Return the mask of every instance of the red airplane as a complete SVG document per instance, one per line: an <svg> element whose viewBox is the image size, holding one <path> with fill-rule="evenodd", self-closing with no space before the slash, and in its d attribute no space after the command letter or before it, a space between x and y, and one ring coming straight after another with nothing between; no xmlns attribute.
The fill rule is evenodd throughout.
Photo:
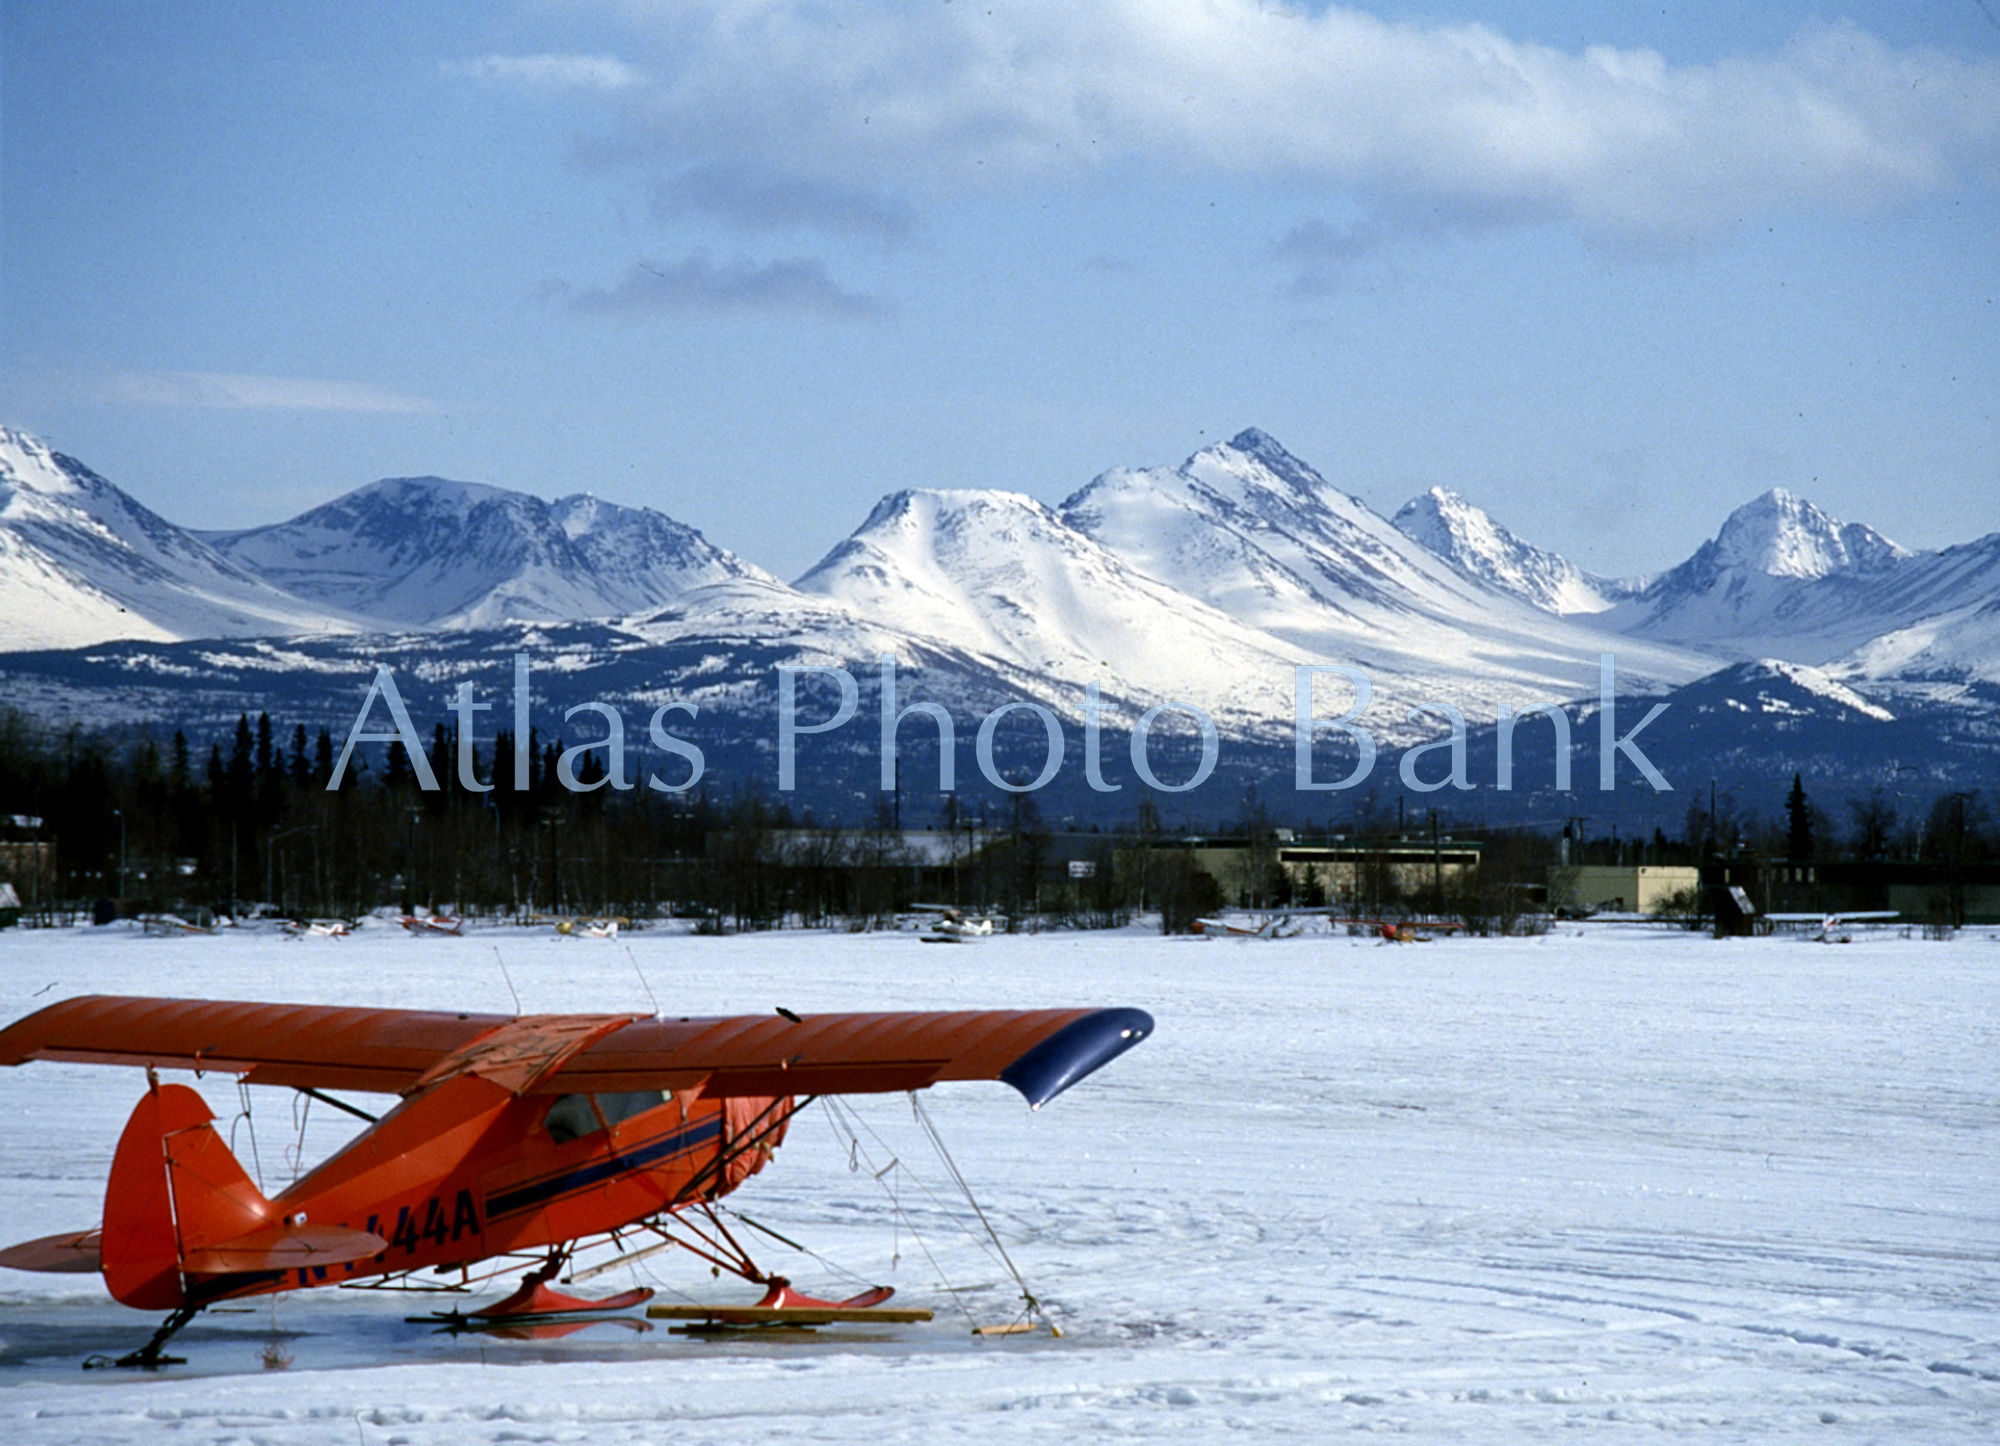
<svg viewBox="0 0 2000 1446"><path fill-rule="evenodd" d="M865 1312L889 1296L879 1289L843 1302L812 1301L757 1268L716 1216L712 1205L765 1165L798 1108L821 1095L920 1090L940 1081L997 1079L1014 1086L1035 1109L1148 1036L1154 1022L1139 1009L799 1015L674 1019L625 1014L507 1016L305 1005L91 996L56 1003L0 1031L0 1065L42 1060L144 1066L149 1081L112 1158L102 1224L0 1250L0 1265L29 1270L101 1271L112 1297L131 1307L172 1312L150 1341L117 1364L162 1366L161 1345L205 1307L225 1299L413 1274L446 1275L501 1256L537 1265L508 1300L472 1316L487 1322L621 1308L646 1299L650 1290L594 1301L556 1293L546 1285L582 1243L642 1239L650 1250L676 1245L769 1290L760 1306ZM163 1067L234 1075L246 1083L289 1087L370 1120L370 1127L279 1194L266 1198L232 1154L195 1089L157 1079ZM380 1119L325 1094L326 1089L401 1095Z"/></svg>

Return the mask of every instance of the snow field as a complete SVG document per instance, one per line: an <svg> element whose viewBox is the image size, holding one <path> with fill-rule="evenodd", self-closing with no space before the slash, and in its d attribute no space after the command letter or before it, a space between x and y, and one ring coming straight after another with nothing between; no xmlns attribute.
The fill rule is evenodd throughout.
<svg viewBox="0 0 2000 1446"><path fill-rule="evenodd" d="M210 1314L184 1334L190 1366L150 1377L76 1369L85 1354L135 1346L156 1322L110 1303L93 1277L0 1277L0 1429L9 1441L692 1442L1320 1439L1352 1432L1493 1443L1667 1430L1704 1439L1988 1440L2000 1415L2000 939L1970 933L1948 944L1870 936L1844 948L1573 925L1542 939L1397 946L1324 935L1266 942L1056 934L934 949L905 936L790 933L717 940L646 931L609 942L503 930L420 940L376 924L347 939L151 938L118 929L0 935L0 1014L9 1020L70 993L158 993L510 1011L590 1010L662 1006L669 1014L1132 1003L1156 1015L1154 1038L1037 1114L1001 1085L942 1086L922 1098L1011 1257L1065 1334L975 1341L966 1327L1013 1318L1019 1288L980 1240L900 1096L854 1101L858 1146L816 1107L801 1116L775 1165L731 1201L831 1264L752 1236L759 1257L815 1292L877 1279L940 1314L931 1326L828 1331L809 1341L709 1340L603 1325L552 1342L435 1336L404 1315L466 1302L327 1290ZM40 1064L0 1073L0 1241L95 1222L110 1153L141 1083L130 1070ZM236 1148L272 1184L288 1177L299 1138L290 1094L258 1089ZM654 1284L666 1299L749 1298L689 1261L659 1258L599 1276L590 1289ZM316 1156L347 1136L349 1121L315 1106L302 1145ZM234 1084L210 1077L198 1086L224 1120L239 1108ZM292 1364L267 1371L258 1354L275 1340Z"/></svg>

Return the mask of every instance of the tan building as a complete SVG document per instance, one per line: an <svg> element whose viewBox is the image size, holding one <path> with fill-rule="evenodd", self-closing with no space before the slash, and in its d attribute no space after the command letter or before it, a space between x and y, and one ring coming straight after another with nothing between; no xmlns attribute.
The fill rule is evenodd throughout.
<svg viewBox="0 0 2000 1446"><path fill-rule="evenodd" d="M1576 866L1552 872L1549 899L1554 906L1585 912L1602 911L1648 913L1675 893L1699 888L1699 871L1695 866L1642 865L1634 866Z"/></svg>

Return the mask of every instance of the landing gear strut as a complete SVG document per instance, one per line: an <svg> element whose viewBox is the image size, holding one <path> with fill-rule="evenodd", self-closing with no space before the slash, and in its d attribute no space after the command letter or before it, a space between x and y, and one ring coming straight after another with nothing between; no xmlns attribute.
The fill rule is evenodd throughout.
<svg viewBox="0 0 2000 1446"><path fill-rule="evenodd" d="M185 1358L163 1355L160 1350L168 1340L196 1317L204 1307L197 1305L183 1305L168 1316L144 1347L112 1360L98 1355L85 1361L85 1368L108 1366L153 1369L185 1363Z"/></svg>

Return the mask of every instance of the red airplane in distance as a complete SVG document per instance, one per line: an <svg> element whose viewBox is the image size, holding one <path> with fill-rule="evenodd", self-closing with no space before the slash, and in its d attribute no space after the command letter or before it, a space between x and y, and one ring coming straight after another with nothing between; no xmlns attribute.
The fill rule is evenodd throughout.
<svg viewBox="0 0 2000 1446"><path fill-rule="evenodd" d="M111 1160L102 1224L0 1250L0 1265L32 1270L101 1271L112 1297L134 1308L171 1312L149 1342L116 1363L157 1367L164 1343L205 1307L232 1298L413 1275L470 1274L481 1261L508 1260L481 1280L534 1264L512 1297L472 1316L486 1322L637 1305L650 1290L594 1301L557 1293L546 1285L581 1246L608 1240L678 1246L767 1289L762 1308L864 1313L888 1297L881 1288L843 1302L814 1301L760 1270L717 1219L713 1204L765 1165L800 1107L821 1095L919 1090L944 1081L1001 1079L1038 1107L1151 1034L1152 1018L1135 1008L662 1018L628 1014L496 1015L264 1003L91 996L55 1003L0 1031L0 1065L42 1060L141 1066L148 1083ZM290 1186L267 1198L237 1161L195 1089L157 1078L163 1068L227 1074L247 1083L291 1088L360 1116L369 1127ZM334 1089L401 1096L379 1119L325 1093Z"/></svg>

